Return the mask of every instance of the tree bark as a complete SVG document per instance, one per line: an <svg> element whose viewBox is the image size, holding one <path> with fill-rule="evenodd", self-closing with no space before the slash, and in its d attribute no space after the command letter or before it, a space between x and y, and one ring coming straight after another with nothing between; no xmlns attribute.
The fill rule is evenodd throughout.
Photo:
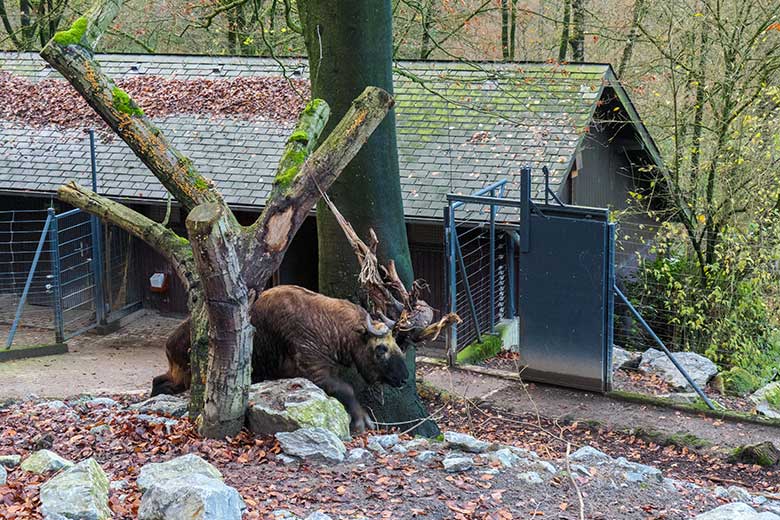
<svg viewBox="0 0 780 520"><path fill-rule="evenodd" d="M216 203L205 203L194 208L187 217L186 224L192 244L193 254L205 297L205 306L208 317L208 361L205 398L199 431L204 437L221 438L237 434L242 428L248 402L248 392L251 381L251 363L254 329L250 323L249 310L250 304L248 290L241 274L242 267L238 252L238 229L233 225L223 206Z"/></svg>
<svg viewBox="0 0 780 520"><path fill-rule="evenodd" d="M390 0L299 0L298 3L309 60L312 95L327 100L335 116L346 112L351 99L367 85L376 85L392 93L392 21ZM384 265L394 260L401 281L409 288L413 280L403 209L399 175L394 116L391 112L327 193L361 237L367 237L372 227L381 238L377 255ZM335 218L324 204L320 204L317 213L319 256L319 289L323 294L359 301L358 263ZM404 420L418 420L427 416L416 392L414 372L414 346L409 347L409 385L397 392L393 392L393 402L372 399L364 393L362 403L371 409L379 422L397 422L400 417ZM438 429L428 420L416 431L421 434L438 435ZM360 378L356 376L350 380L355 385L360 385Z"/></svg>
<svg viewBox="0 0 780 520"><path fill-rule="evenodd" d="M618 78L622 78L630 62L639 33L639 26L643 17L645 9L645 0L635 0L632 17L631 25L628 32L626 44L623 51L617 74L618 74Z"/></svg>
<svg viewBox="0 0 780 520"><path fill-rule="evenodd" d="M571 0L564 0L562 23L562 30L559 45L559 50L558 61L562 63L566 61L570 37L569 33L570 29L571 15Z"/></svg>
<svg viewBox="0 0 780 520"><path fill-rule="evenodd" d="M502 57L504 61L509 61L509 18L510 20L509 11L509 0L500 0L501 20L501 39Z"/></svg>
<svg viewBox="0 0 780 520"><path fill-rule="evenodd" d="M572 27L573 29L570 44L572 48L572 62L585 62L585 0L571 0L572 14Z"/></svg>

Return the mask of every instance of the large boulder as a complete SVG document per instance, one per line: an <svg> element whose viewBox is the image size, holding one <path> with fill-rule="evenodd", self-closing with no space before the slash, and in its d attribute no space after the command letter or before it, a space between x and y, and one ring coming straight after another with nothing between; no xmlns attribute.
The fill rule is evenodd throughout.
<svg viewBox="0 0 780 520"><path fill-rule="evenodd" d="M342 404L334 398L327 396L324 391L308 380L300 378L258 382L250 387L248 412L249 428L254 434L273 434L279 432L291 432L301 428L311 428L320 427L331 431L343 440L350 440L349 430L350 418Z"/></svg>
<svg viewBox="0 0 780 520"><path fill-rule="evenodd" d="M240 520L246 507L243 500L235 489L224 484L221 480L196 473L154 482L143 495L138 513L138 520Z"/></svg>
<svg viewBox="0 0 780 520"><path fill-rule="evenodd" d="M108 506L109 480L100 465L91 457L71 467L43 484L40 489L41 512L45 518L76 520L102 520L111 518L112 514Z"/></svg>
<svg viewBox="0 0 780 520"><path fill-rule="evenodd" d="M772 382L761 388L751 395L750 399L755 403L757 412L771 418L780 418L780 382Z"/></svg>
<svg viewBox="0 0 780 520"><path fill-rule="evenodd" d="M289 455L311 460L325 462L340 462L344 459L346 448L341 440L332 431L318 427L300 429L293 432L278 432L276 437L285 453Z"/></svg>
<svg viewBox="0 0 780 520"><path fill-rule="evenodd" d="M21 456L17 454L13 454L9 455L0 455L0 466L3 466L7 468L14 468L20 465L21 460Z"/></svg>
<svg viewBox="0 0 780 520"><path fill-rule="evenodd" d="M162 482L182 477L190 477L196 475L200 475L220 481L222 480L222 476L218 469L197 455L191 454L187 454L162 463L150 463L143 466L140 471L137 481L138 488L143 492L155 485Z"/></svg>
<svg viewBox="0 0 780 520"><path fill-rule="evenodd" d="M664 352L651 348L644 352L639 367L641 371L657 375L676 389L683 390L688 390L692 389L682 374ZM717 366L708 358L692 352L676 352L672 354L678 363L682 366L698 386L703 387L717 372Z"/></svg>
<svg viewBox="0 0 780 520"><path fill-rule="evenodd" d="M64 468L73 466L72 462L65 459L50 450L44 449L35 452L25 459L20 466L22 470L36 474L42 474L59 470Z"/></svg>
<svg viewBox="0 0 780 520"><path fill-rule="evenodd" d="M613 372L619 369L636 369L642 358L642 354L637 352L628 351L614 344L612 351L612 368Z"/></svg>
<svg viewBox="0 0 780 520"><path fill-rule="evenodd" d="M167 415L175 417L182 417L188 413L189 400L189 396L185 394L175 395L161 394L130 406L129 408L147 414L158 414Z"/></svg>
<svg viewBox="0 0 780 520"><path fill-rule="evenodd" d="M769 512L758 513L754 508L742 502L732 502L696 516L693 520L780 520L780 516L774 514Z"/></svg>

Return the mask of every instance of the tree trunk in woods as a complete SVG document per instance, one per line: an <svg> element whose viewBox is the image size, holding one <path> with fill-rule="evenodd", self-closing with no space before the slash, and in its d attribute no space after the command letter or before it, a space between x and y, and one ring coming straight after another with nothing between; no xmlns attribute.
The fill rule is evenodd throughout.
<svg viewBox="0 0 780 520"><path fill-rule="evenodd" d="M501 39L502 55L503 61L508 61L510 53L509 50L510 45L509 34L509 25L510 21L509 8L509 0L500 0L501 20Z"/></svg>
<svg viewBox="0 0 780 520"><path fill-rule="evenodd" d="M572 62L585 62L585 0L571 0L572 16L572 33L570 42L572 49Z"/></svg>
<svg viewBox="0 0 780 520"><path fill-rule="evenodd" d="M558 62L562 62L566 61L570 37L571 9L571 0L564 0L562 22L562 28L559 46Z"/></svg>
<svg viewBox="0 0 780 520"><path fill-rule="evenodd" d="M627 37L626 44L623 51L617 74L618 74L618 78L622 78L630 62L639 33L639 29L645 10L645 0L635 0L633 11L632 20Z"/></svg>
<svg viewBox="0 0 780 520"><path fill-rule="evenodd" d="M287 143L266 208L253 225L242 228L212 183L200 175L192 162L169 143L133 100L103 73L91 51L119 12L122 0L102 0L87 15L75 21L70 30L57 33L40 54L64 76L189 213L187 220L190 242L131 209L71 182L58 190L61 199L123 229L149 244L169 261L185 285L192 321L192 391L191 414L200 413L200 433L213 438L238 434L243 423L250 380L253 330L249 322L250 294L259 294L280 264L295 233L317 203L322 188L326 191L384 118L393 103L392 97L381 89L367 88L343 112L343 117L318 148L314 149L330 113L327 103L315 99L307 107Z"/></svg>
<svg viewBox="0 0 780 520"><path fill-rule="evenodd" d="M342 114L354 94L371 84L392 92L392 13L390 0L297 0L309 59L312 96L327 100L336 115ZM377 255L384 264L391 259L395 262L399 277L406 287L411 287L413 276L406 232L399 175L394 116L392 111L328 192L335 205L340 208L359 236L368 237L370 228L381 238ZM355 256L338 223L326 206L319 204L317 215L319 258L319 290L326 295L359 300L358 265ZM417 394L414 373L414 347L410 345L408 358L410 374L407 385L400 390L384 389L384 400L361 392L361 401L379 422L389 423L418 420L427 416ZM430 421L424 421L415 432L424 435L438 435L438 428ZM356 375L351 381L358 387L360 378Z"/></svg>

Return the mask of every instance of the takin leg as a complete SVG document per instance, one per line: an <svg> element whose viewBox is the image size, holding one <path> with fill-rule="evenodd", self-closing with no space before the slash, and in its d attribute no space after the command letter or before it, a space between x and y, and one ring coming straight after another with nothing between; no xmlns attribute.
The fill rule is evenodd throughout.
<svg viewBox="0 0 780 520"><path fill-rule="evenodd" d="M167 373L157 376L153 378L151 396L162 394L176 394L181 393L189 389L191 377L189 363L190 335L190 321L185 319L174 331L166 341L166 352L169 368Z"/></svg>
<svg viewBox="0 0 780 520"><path fill-rule="evenodd" d="M327 394L337 399L345 407L351 418L350 425L350 431L357 433L362 433L367 429L373 429L374 425L370 417L359 403L356 397L352 386L340 379L332 373L327 373L323 375L317 374L313 381L318 386Z"/></svg>

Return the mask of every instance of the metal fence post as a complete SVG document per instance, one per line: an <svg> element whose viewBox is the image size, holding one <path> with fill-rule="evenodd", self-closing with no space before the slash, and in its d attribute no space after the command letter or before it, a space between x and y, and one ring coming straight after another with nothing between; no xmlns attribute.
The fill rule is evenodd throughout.
<svg viewBox="0 0 780 520"><path fill-rule="evenodd" d="M455 242L453 238L455 221L454 216L454 208L451 201L445 209L445 245L447 249L446 257L447 259L447 273L449 304L449 312L453 313L457 313L456 268L455 263ZM457 324L453 323L449 329L448 340L449 338L448 351L448 362L451 367L455 365L457 350Z"/></svg>
<svg viewBox="0 0 780 520"><path fill-rule="evenodd" d="M105 325L106 321L106 309L105 300L106 296L103 288L104 274L102 235L101 224L99 218L94 215L90 215L90 225L92 237L92 269L95 282L94 287L94 295L96 318L97 325ZM98 192L97 179L96 150L94 129L88 129L90 146L92 190L96 193Z"/></svg>
<svg viewBox="0 0 780 520"><path fill-rule="evenodd" d="M65 342L63 307L61 285L61 272L60 257L59 234L58 219L53 208L49 208L48 212L51 218L50 234L50 238L52 261L52 279L53 293L55 341L59 344Z"/></svg>
<svg viewBox="0 0 780 520"><path fill-rule="evenodd" d="M528 253L530 249L530 238L531 190L531 168L526 166L521 168L521 210L520 253Z"/></svg>
<svg viewBox="0 0 780 520"><path fill-rule="evenodd" d="M20 322L23 310L34 276L46 239L47 232L52 220L52 213L49 213L46 220L39 240L37 246L21 297L20 298L12 325L6 343L6 349L10 349L14 339L16 331Z"/></svg>
<svg viewBox="0 0 780 520"><path fill-rule="evenodd" d="M490 264L489 273L489 277L490 325L490 332L495 333L495 230L496 208L495 204L490 204L490 218L489 241L490 253L489 257ZM495 189L491 190L491 197L495 197Z"/></svg>
<svg viewBox="0 0 780 520"><path fill-rule="evenodd" d="M516 317L516 295L515 250L515 244L512 237L508 237L506 243L507 254L509 295L509 317L512 318Z"/></svg>

